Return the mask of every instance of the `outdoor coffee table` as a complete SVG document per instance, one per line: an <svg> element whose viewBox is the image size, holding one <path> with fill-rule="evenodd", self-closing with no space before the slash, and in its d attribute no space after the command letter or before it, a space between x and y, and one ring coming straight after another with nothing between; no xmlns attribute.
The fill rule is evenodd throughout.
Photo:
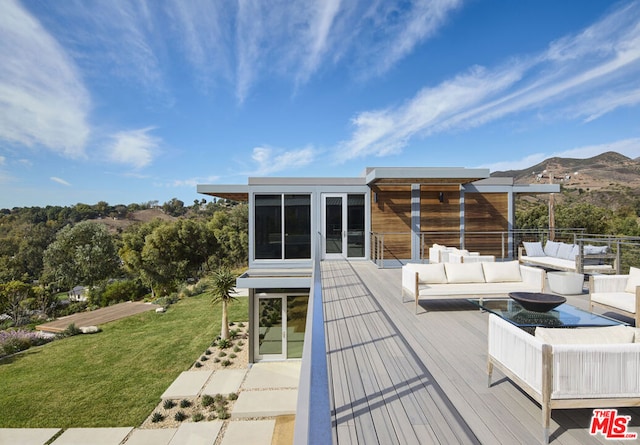
<svg viewBox="0 0 640 445"><path fill-rule="evenodd" d="M547 312L535 312L526 310L517 302L510 298L502 298L500 299L469 299L469 301L484 310L497 315L513 324L530 332L534 327L563 327L567 328L588 327L597 327L621 325L627 325L627 323L583 310L566 303L562 304Z"/></svg>

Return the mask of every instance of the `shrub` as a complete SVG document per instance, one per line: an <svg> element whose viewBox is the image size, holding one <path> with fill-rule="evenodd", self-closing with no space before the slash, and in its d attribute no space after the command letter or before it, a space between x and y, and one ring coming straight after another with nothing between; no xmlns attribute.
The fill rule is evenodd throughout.
<svg viewBox="0 0 640 445"><path fill-rule="evenodd" d="M219 341L218 339L217 346L221 349L225 349L231 346L231 341L228 339L220 339Z"/></svg>
<svg viewBox="0 0 640 445"><path fill-rule="evenodd" d="M224 396L221 394L216 394L213 398L215 403L222 403L220 402L224 401Z"/></svg>
<svg viewBox="0 0 640 445"><path fill-rule="evenodd" d="M218 357L226 357L227 355L227 353L223 351L220 351L218 355Z"/></svg>
<svg viewBox="0 0 640 445"><path fill-rule="evenodd" d="M174 420L180 422L184 421L187 417L185 413L182 411L180 410L176 412L174 416Z"/></svg>
<svg viewBox="0 0 640 445"><path fill-rule="evenodd" d="M229 360L225 360L221 362L221 364L223 367L227 367L231 365L233 363Z"/></svg>
<svg viewBox="0 0 640 445"><path fill-rule="evenodd" d="M216 412L217 417L221 420L225 420L229 418L231 416L225 408L219 408Z"/></svg>
<svg viewBox="0 0 640 445"><path fill-rule="evenodd" d="M229 358L232 359L234 359L238 356L234 353L230 353L232 354L229 354Z"/></svg>
<svg viewBox="0 0 640 445"><path fill-rule="evenodd" d="M169 399L165 399L163 403L163 408L168 410L172 408L176 405L174 401Z"/></svg>
<svg viewBox="0 0 640 445"><path fill-rule="evenodd" d="M234 352L237 353L241 351L241 348L239 346L235 346L233 349Z"/></svg>
<svg viewBox="0 0 640 445"><path fill-rule="evenodd" d="M232 339L232 340L237 338L239 334L239 332L238 331L234 329L229 331L229 338Z"/></svg>
<svg viewBox="0 0 640 445"><path fill-rule="evenodd" d="M198 362L195 362L194 366L197 368L199 368L203 366L202 363L201 363L197 361Z"/></svg>
<svg viewBox="0 0 640 445"><path fill-rule="evenodd" d="M193 422L198 422L203 420L204 419L204 415L202 413L198 412L198 413L193 414L192 419Z"/></svg>
<svg viewBox="0 0 640 445"><path fill-rule="evenodd" d="M180 408L187 408L191 406L192 404L189 400L185 399L182 399L179 404Z"/></svg>
<svg viewBox="0 0 640 445"><path fill-rule="evenodd" d="M204 394L201 399L201 403L203 407L207 407L213 404L214 402L214 398L211 396L207 394Z"/></svg>
<svg viewBox="0 0 640 445"><path fill-rule="evenodd" d="M230 393L228 396L228 400L237 400L238 398L238 394L236 393Z"/></svg>
<svg viewBox="0 0 640 445"><path fill-rule="evenodd" d="M211 350L207 349L204 354L206 355L210 355L212 353Z"/></svg>
<svg viewBox="0 0 640 445"><path fill-rule="evenodd" d="M238 341L237 345L239 346L243 346L244 344L245 343L241 340L239 341Z"/></svg>
<svg viewBox="0 0 640 445"><path fill-rule="evenodd" d="M203 361L207 361L208 359L209 358L205 355L201 356L200 360Z"/></svg>
<svg viewBox="0 0 640 445"><path fill-rule="evenodd" d="M216 358L218 357L214 358L214 363L218 363L220 362L220 358Z"/></svg>
<svg viewBox="0 0 640 445"><path fill-rule="evenodd" d="M238 323L238 327L242 328L246 326L245 325L243 322L239 322L241 323Z"/></svg>
<svg viewBox="0 0 640 445"><path fill-rule="evenodd" d="M64 338L73 336L81 334L82 332L73 322L66 327L66 329L57 335L60 338Z"/></svg>
<svg viewBox="0 0 640 445"><path fill-rule="evenodd" d="M162 421L164 420L164 416L159 412L154 412L152 416L151 420L153 423L157 423Z"/></svg>

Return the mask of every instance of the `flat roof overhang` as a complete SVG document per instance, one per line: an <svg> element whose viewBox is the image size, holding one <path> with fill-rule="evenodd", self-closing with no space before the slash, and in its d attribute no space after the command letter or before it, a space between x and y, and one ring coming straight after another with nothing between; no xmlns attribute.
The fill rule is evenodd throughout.
<svg viewBox="0 0 640 445"><path fill-rule="evenodd" d="M473 169L454 167L377 167L373 168L367 168L365 175L367 185L398 184L464 184L487 178L491 175L489 169Z"/></svg>
<svg viewBox="0 0 640 445"><path fill-rule="evenodd" d="M236 283L237 287L254 289L263 288L267 289L288 288L311 288L311 269L250 269L237 278Z"/></svg>
<svg viewBox="0 0 640 445"><path fill-rule="evenodd" d="M248 201L248 185L230 185L218 184L208 185L197 185L197 193L203 194L215 197L227 199L235 201L246 202Z"/></svg>

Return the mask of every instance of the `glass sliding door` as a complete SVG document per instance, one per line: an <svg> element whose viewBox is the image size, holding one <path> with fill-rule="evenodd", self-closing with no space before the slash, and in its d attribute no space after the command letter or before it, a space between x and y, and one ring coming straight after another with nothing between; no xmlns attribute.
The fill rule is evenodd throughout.
<svg viewBox="0 0 640 445"><path fill-rule="evenodd" d="M363 258L365 254L365 194L323 194L323 200L323 258L328 259L351 258Z"/></svg>
<svg viewBox="0 0 640 445"><path fill-rule="evenodd" d="M342 257L344 250L343 242L344 232L343 222L344 218L343 211L343 196L339 195L324 195L324 225L325 253L327 257L333 256Z"/></svg>
<svg viewBox="0 0 640 445"><path fill-rule="evenodd" d="M347 256L351 258L361 258L365 256L365 197L361 194L349 194L347 197Z"/></svg>
<svg viewBox="0 0 640 445"><path fill-rule="evenodd" d="M257 355L259 359L272 358L283 358L283 319L282 315L283 309L282 300L281 296L258 297L257 312L257 319L258 327L257 332L258 336L257 343Z"/></svg>
<svg viewBox="0 0 640 445"><path fill-rule="evenodd" d="M257 360L277 360L302 358L306 322L308 299L308 294L300 295L266 294L259 295L255 307L255 322L257 326L255 330L255 355Z"/></svg>
<svg viewBox="0 0 640 445"><path fill-rule="evenodd" d="M285 245L285 259L307 259L311 258L311 200L310 195L285 195L284 200L284 229L285 235L284 239Z"/></svg>

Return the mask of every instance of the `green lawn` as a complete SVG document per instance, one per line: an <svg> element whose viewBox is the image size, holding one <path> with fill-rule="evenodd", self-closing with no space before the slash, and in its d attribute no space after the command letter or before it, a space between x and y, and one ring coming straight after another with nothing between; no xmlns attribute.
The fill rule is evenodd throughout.
<svg viewBox="0 0 640 445"><path fill-rule="evenodd" d="M161 395L182 371L187 370L220 332L220 306L212 306L209 295L203 294L177 302L164 314L149 312L104 325L100 334L81 335L53 342L24 352L0 363L0 427L9 428L40 427L104 427L140 425L159 403ZM244 321L248 319L247 298L240 298L229 306L229 321Z"/></svg>

